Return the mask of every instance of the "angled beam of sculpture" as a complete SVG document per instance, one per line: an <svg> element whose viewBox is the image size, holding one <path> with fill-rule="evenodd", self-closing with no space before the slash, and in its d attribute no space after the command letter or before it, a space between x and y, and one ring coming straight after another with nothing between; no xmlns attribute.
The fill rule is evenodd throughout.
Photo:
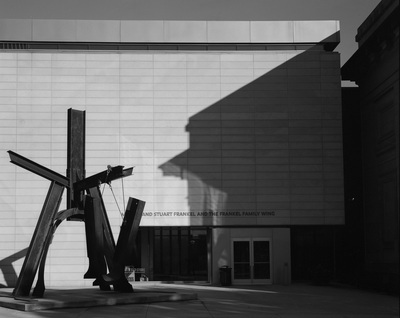
<svg viewBox="0 0 400 318"><path fill-rule="evenodd" d="M53 181L65 187L69 187L69 179L58 173L41 165L14 152L10 150L8 152L10 157L10 161L15 164L25 169L45 178L51 181Z"/></svg>
<svg viewBox="0 0 400 318"><path fill-rule="evenodd" d="M104 183L110 183L111 181L126 177L131 175L134 167L123 169L123 166L117 166L113 167L109 166L107 170L101 172L74 183L73 185L74 191L81 191L96 187Z"/></svg>
<svg viewBox="0 0 400 318"><path fill-rule="evenodd" d="M33 235L19 276L13 293L14 297L29 296L30 291L41 259L46 252L46 241L52 230L51 230L54 219L60 205L64 188L65 187L54 181L51 184L41 212Z"/></svg>
<svg viewBox="0 0 400 318"><path fill-rule="evenodd" d="M49 231L48 232L43 245L44 252L41 258L40 263L38 275L36 285L32 293L32 296L40 298L43 297L44 291L45 291L44 276L45 265L48 251L54 235L57 228L63 220L73 215L79 215L85 212L76 208L72 208L66 210L60 211L57 213Z"/></svg>
<svg viewBox="0 0 400 318"><path fill-rule="evenodd" d="M8 151L11 162L51 181L51 184L41 212L33 235L25 259L13 293L14 296L29 296L30 291L41 259L47 252L45 242L51 230L50 230L56 214L60 205L64 188L69 187L69 179L47 168L12 151Z"/></svg>

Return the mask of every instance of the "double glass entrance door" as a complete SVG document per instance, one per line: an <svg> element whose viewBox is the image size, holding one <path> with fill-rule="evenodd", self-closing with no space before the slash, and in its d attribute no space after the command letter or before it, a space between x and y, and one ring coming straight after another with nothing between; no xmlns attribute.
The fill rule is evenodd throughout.
<svg viewBox="0 0 400 318"><path fill-rule="evenodd" d="M234 283L272 283L271 276L271 266L270 239L258 239L248 238L244 239L235 239L232 241L233 247L233 279Z"/></svg>

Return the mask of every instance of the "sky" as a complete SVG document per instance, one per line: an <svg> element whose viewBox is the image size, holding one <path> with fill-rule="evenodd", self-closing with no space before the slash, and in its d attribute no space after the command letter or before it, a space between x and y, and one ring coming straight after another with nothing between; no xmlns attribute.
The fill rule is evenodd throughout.
<svg viewBox="0 0 400 318"><path fill-rule="evenodd" d="M280 20L284 21L305 20L340 20L341 42L335 50L341 53L341 60L342 66L358 48L355 39L357 29L381 0L0 0L0 19L68 19L77 20L81 19L118 20L216 20L273 21Z"/></svg>

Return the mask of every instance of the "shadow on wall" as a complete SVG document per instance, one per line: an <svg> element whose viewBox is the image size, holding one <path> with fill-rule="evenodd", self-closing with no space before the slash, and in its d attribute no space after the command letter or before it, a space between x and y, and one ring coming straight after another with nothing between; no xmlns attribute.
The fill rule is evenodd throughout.
<svg viewBox="0 0 400 318"><path fill-rule="evenodd" d="M340 63L338 55L324 51L323 45L316 45L288 60L191 117L186 128L190 135L190 144L188 149L159 166L165 176L173 176L187 180L188 192L188 202L190 211L261 211L272 210L276 211L276 216L285 220L283 224L291 224L294 218L301 217L301 211L312 211L319 222L324 222L324 208L335 210L340 206L331 195L330 190L334 189L334 183L342 176L341 153ZM262 54L260 60L253 63L258 63L260 68L267 68L273 60L264 59ZM277 53L283 55L293 51L280 51Z"/></svg>
<svg viewBox="0 0 400 318"><path fill-rule="evenodd" d="M279 224L295 224L294 220L303 218L302 212L306 212L322 223L324 219L324 208L336 209L342 202L330 201L331 191L335 189L335 182L341 185L342 166L340 102L340 65L337 54L324 51L323 44L312 47L231 93L217 102L191 117L187 126L190 137L190 144L188 149L159 166L165 176L172 176L187 180L188 192L188 200L190 211L218 212L223 211L256 211L275 210ZM13 261L24 258L27 248L0 260L0 266L8 286L14 286L18 276L13 267ZM267 69L271 61L259 60L260 67ZM230 225L220 220L218 225ZM256 217L248 216L246 222ZM291 51L281 51L280 54L286 54Z"/></svg>
<svg viewBox="0 0 400 318"><path fill-rule="evenodd" d="M15 270L13 266L13 262L14 262L25 257L27 252L28 248L26 248L18 252L7 257L0 261L0 270L2 271L5 281L7 285L4 285L0 284L0 288L9 287L14 287L18 277L18 275Z"/></svg>

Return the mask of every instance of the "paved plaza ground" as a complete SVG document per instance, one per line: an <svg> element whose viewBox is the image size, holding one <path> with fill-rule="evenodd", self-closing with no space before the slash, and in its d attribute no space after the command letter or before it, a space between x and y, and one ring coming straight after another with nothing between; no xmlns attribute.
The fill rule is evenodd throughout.
<svg viewBox="0 0 400 318"><path fill-rule="evenodd" d="M399 300L397 296L339 286L318 286L296 283L287 286L275 285L260 285L223 287L206 285L172 284L149 283L136 283L135 291L131 296L136 297L150 293L161 294L196 294L198 299L122 305L111 305L115 298L110 299L111 304L106 306L52 309L27 312L0 307L0 318L17 318L51 317L64 318L91 318L114 317L122 318L133 317L144 318L167 317L185 317L196 318L200 317L223 318L233 318L237 317L252 318L301 318L305 317L320 318L380 318L399 317ZM85 289L74 289L76 297L85 297ZM113 293L113 297L126 297L121 294Z"/></svg>

